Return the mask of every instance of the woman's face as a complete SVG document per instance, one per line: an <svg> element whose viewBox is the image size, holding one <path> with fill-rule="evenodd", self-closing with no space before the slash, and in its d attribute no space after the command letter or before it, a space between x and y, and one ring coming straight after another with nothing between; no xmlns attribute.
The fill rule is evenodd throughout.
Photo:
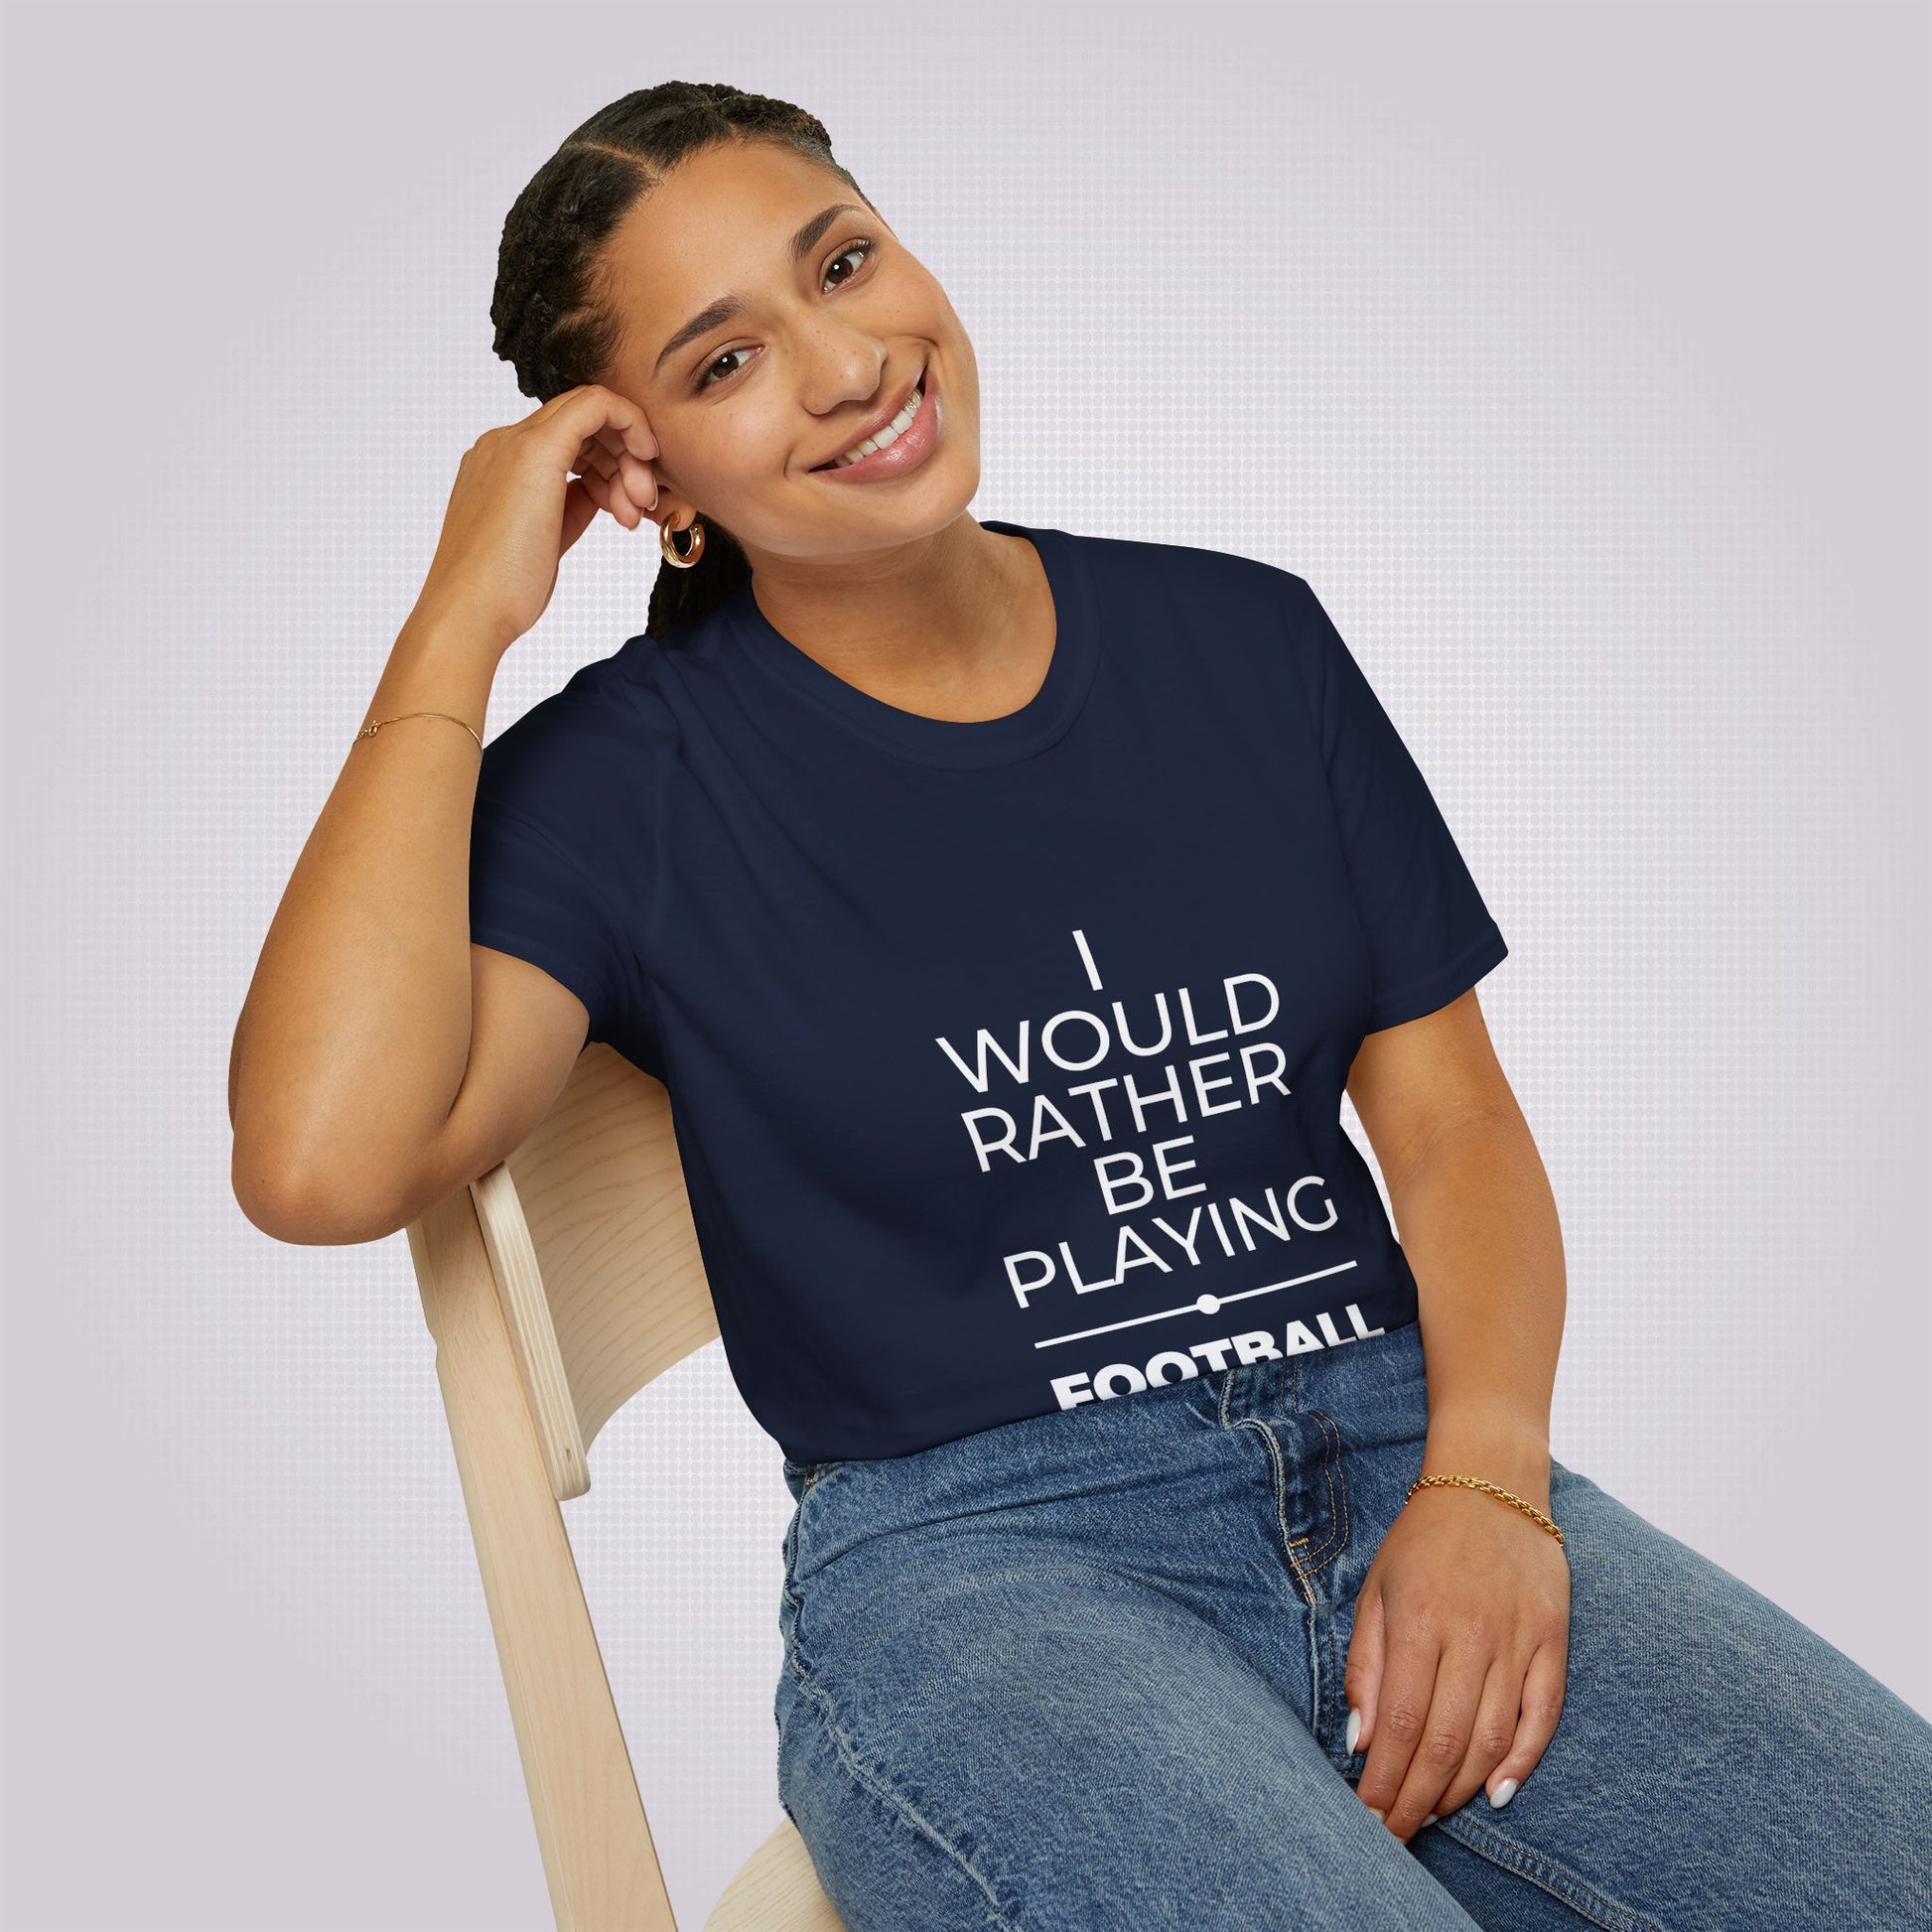
<svg viewBox="0 0 1932 1932"><path fill-rule="evenodd" d="M738 538L756 567L761 557L838 558L898 546L946 527L978 492L978 374L970 340L939 283L839 177L790 150L764 142L726 142L696 153L641 199L613 235L605 261L623 336L607 384L642 407L660 451L651 468L660 487L655 519L685 526L693 513L714 515ZM917 464L841 477L821 469L870 433L882 411L903 399L924 370L926 389L898 462L930 443ZM734 300L742 306L730 314L705 315Z"/></svg>

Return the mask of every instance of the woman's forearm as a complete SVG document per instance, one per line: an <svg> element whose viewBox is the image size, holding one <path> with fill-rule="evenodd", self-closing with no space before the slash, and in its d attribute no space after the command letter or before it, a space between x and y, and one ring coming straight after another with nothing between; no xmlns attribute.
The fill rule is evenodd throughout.
<svg viewBox="0 0 1932 1932"><path fill-rule="evenodd" d="M1423 1471L1481 1476L1547 1510L1551 1404L1567 1297L1562 1237L1555 1199L1527 1122L1514 1108L1461 1121L1446 1131L1389 1188L1399 1238L1417 1279L1431 1418Z"/></svg>

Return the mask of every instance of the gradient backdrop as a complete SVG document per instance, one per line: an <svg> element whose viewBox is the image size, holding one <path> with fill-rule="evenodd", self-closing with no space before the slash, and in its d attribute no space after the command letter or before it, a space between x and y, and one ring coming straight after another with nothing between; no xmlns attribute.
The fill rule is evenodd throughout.
<svg viewBox="0 0 1932 1932"><path fill-rule="evenodd" d="M1480 995L1563 1208L1572 1291L1554 1451L1806 1620L1928 1713L1926 1192L1927 11L1873 6L624 8L14 6L5 25L8 647L13 1118L6 1349L5 1923L21 1932L503 1932L549 1924L541 1867L405 1241L299 1250L256 1232L229 1194L226 1055L263 932L428 565L459 456L483 428L526 413L486 321L500 221L529 173L596 106L659 78L724 79L810 105L863 185L950 291L977 345L986 398L982 515L1241 551L1305 574L1331 611L1425 768L1514 951ZM778 1818L770 1709L786 1489L713 1343L613 1423L569 1522L677 1911L691 1927ZM644 624L655 547L600 518L496 685L491 732Z"/></svg>

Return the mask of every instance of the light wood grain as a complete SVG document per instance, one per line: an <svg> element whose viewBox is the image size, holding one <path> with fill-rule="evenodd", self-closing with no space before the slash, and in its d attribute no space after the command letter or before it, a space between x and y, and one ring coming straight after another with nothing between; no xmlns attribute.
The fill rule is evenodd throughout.
<svg viewBox="0 0 1932 1932"><path fill-rule="evenodd" d="M589 1451L606 1423L642 1387L719 1333L693 1226L666 1089L601 1043L586 1048L552 1112L505 1162L442 1202L407 1231L507 1697L558 1932L677 1932L671 1908L559 1506L589 1489ZM704 1932L845 1932L789 1819L753 1852L705 1922Z"/></svg>

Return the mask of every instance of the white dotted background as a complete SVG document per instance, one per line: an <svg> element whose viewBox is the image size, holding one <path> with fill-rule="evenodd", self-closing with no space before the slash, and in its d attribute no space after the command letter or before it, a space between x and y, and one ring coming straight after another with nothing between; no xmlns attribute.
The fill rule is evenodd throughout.
<svg viewBox="0 0 1932 1932"><path fill-rule="evenodd" d="M1926 1110L1927 12L1844 6L1178 8L14 7L5 26L8 648L13 1091L6 1371L6 1923L22 1932L488 1932L551 1922L530 1817L405 1242L297 1249L254 1230L228 1191L227 1048L262 936L429 563L458 457L481 430L530 408L488 346L495 245L508 203L572 125L611 98L663 78L724 79L809 105L898 234L944 281L977 345L986 405L979 515L1244 551L1312 583L1414 749L1513 948L1480 996L1561 1204L1571 1283L1555 1453L1771 1596L1928 1712ZM713 1344L616 1419L567 1517L676 1909L690 1927L778 1818L770 1710L786 1490ZM491 731L644 624L656 550L600 518L497 682Z"/></svg>

